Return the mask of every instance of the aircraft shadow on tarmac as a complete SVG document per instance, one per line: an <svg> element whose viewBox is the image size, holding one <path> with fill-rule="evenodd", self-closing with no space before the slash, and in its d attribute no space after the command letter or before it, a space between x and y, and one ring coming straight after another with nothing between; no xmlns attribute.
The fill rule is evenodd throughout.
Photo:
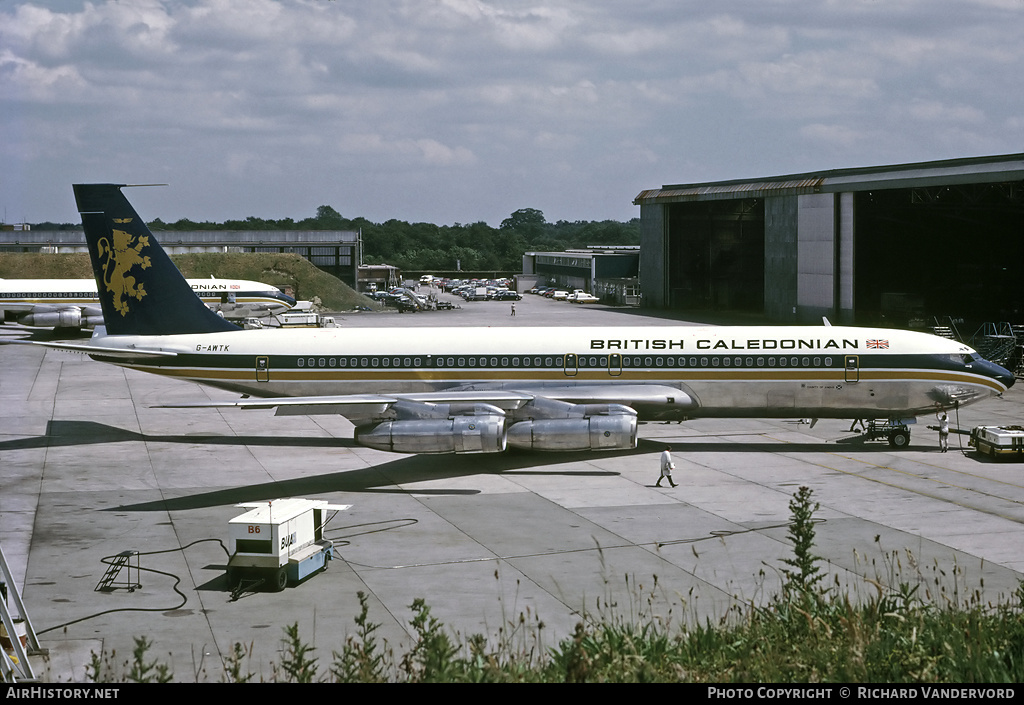
<svg viewBox="0 0 1024 705"><path fill-rule="evenodd" d="M588 451L551 453L511 450L502 454L434 455L408 455L371 467L216 490L174 498L113 507L106 511L161 511L194 509L293 496L309 496L331 492L466 495L478 494L477 490L461 488L403 489L400 485L485 474L526 475L554 474L578 477L615 476L618 472L560 468L545 471L537 468L591 461L610 456L651 455L671 442L678 457L703 452L826 452L838 446L821 442L786 444L771 442L735 443L696 440L692 435L652 440L641 438L636 449L598 453ZM358 448L353 439L280 436L156 435L127 430L92 421L51 420L45 435L0 442L0 452L9 450L131 442L207 445L324 448ZM863 450L888 451L886 444L863 446ZM652 461L652 472L656 472L656 463Z"/></svg>

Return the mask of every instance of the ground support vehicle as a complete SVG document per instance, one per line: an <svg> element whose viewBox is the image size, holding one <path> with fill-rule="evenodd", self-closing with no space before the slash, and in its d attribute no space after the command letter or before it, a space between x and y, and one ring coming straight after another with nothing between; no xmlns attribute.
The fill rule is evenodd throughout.
<svg viewBox="0 0 1024 705"><path fill-rule="evenodd" d="M326 511L344 511L352 505L330 505L326 501L295 498L286 498L268 501L240 504L235 506L250 508L247 512L229 521L229 558L227 572L228 585L236 592L263 586L272 591L282 591L289 583L296 584L318 571L325 570L334 553L333 542L323 538Z"/></svg>
<svg viewBox="0 0 1024 705"><path fill-rule="evenodd" d="M892 419L888 420L867 420L864 433L867 440L887 439L891 447L898 448L904 448L908 446L910 441L910 430L905 420Z"/></svg>
<svg viewBox="0 0 1024 705"><path fill-rule="evenodd" d="M972 429L968 443L972 447L979 453L988 455L995 459L1001 459L1024 460L1024 427L1016 425L1008 426L979 426Z"/></svg>

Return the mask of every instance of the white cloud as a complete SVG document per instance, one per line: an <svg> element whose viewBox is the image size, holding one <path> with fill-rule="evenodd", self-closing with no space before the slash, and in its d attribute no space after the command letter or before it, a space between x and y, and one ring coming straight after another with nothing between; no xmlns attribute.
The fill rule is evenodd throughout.
<svg viewBox="0 0 1024 705"><path fill-rule="evenodd" d="M1024 3L1017 0L768 1L755 4L641 0L628 4L559 0L384 0L369 4L321 0L177 0L103 1L16 0L0 5L0 111L5 117L2 151L8 176L0 181L0 206L46 219L77 220L69 205L71 180L163 180L178 185L153 196L166 218L301 217L306 209L344 197L346 214L443 222L499 221L517 208L543 204L549 219L631 218L635 193L659 184L743 177L854 165L1020 151L1024 97L1017 88L1024 55Z"/></svg>

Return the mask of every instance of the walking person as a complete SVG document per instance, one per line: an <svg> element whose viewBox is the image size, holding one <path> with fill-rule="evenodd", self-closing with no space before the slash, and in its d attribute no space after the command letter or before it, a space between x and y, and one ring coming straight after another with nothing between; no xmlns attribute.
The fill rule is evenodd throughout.
<svg viewBox="0 0 1024 705"><path fill-rule="evenodd" d="M666 446L661 455L660 462L660 475L655 487L661 487L661 481L666 478L673 489L676 485L672 478L672 471L675 467L671 452L671 446Z"/></svg>
<svg viewBox="0 0 1024 705"><path fill-rule="evenodd" d="M511 305L511 313L510 315L514 317L516 314L516 309L514 301Z"/></svg>
<svg viewBox="0 0 1024 705"><path fill-rule="evenodd" d="M949 422L947 414L943 411L938 417L939 423L938 429L939 433L939 440L940 452L947 452L948 448Z"/></svg>

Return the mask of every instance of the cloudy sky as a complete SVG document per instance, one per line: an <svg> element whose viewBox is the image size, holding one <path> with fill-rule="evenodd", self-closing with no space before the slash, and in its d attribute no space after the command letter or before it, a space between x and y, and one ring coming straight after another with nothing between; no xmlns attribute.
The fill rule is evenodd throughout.
<svg viewBox="0 0 1024 705"><path fill-rule="evenodd" d="M312 216L319 205L331 205L345 216L448 223L486 221L493 226L519 208L539 208L549 220L624 220L640 215L632 200L641 190L655 186L1024 151L1024 0L629 0L92 0L0 0L0 206L5 222L78 222L70 184L78 182L165 183L169 186L130 192L143 218L213 220Z"/></svg>

